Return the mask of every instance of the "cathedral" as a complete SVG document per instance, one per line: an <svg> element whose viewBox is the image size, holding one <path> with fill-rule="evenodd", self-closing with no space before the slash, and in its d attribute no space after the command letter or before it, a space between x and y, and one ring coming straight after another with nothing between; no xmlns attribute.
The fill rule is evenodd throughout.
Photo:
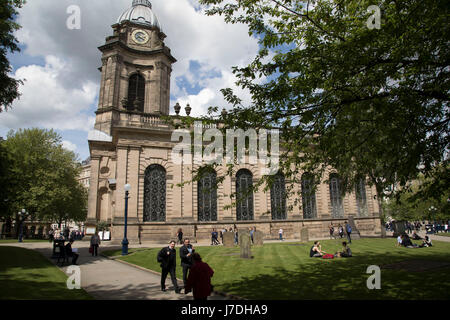
<svg viewBox="0 0 450 320"><path fill-rule="evenodd" d="M127 203L127 237L131 244L140 241L167 242L174 238L179 228L183 230L184 236L196 241L210 239L212 229L220 230L232 227L244 230L254 227L263 232L266 239L278 239L278 229L283 228L286 239L299 239L305 236L310 239L317 239L329 236L329 226L331 222L335 227L349 220L361 236L380 236L382 232L378 203L375 199L375 190L362 181L352 193L341 196L339 177L330 168L324 176L321 184L312 192L310 179L307 172L298 174L302 183L295 187L303 198L297 203L285 196L285 179L281 176L267 193L260 188L233 207L230 194L242 192L242 185L250 185L261 179L260 165L242 164L234 168L232 177L228 175L214 192L202 192L227 171L225 165L206 175L198 182L181 184L193 178L193 171L199 167L194 161L177 163L172 158L172 150L177 143L170 141L174 128L161 117L170 115L170 80L172 68L176 66L176 60L164 42L166 37L149 0L133 0L132 6L120 15L116 24L112 25L112 34L99 49L102 53L101 80L98 106L94 129L89 134L90 164L88 212L86 230L93 230L99 222L107 222L111 227L111 238L113 242L120 242L124 236L125 218L125 207ZM131 187L125 201L125 184ZM177 104L174 109L178 116L181 107ZM190 115L190 106L185 107L186 116Z"/></svg>

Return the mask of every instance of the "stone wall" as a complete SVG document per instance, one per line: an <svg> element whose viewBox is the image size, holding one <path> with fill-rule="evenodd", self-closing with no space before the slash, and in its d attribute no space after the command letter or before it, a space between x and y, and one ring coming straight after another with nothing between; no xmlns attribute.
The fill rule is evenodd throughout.
<svg viewBox="0 0 450 320"><path fill-rule="evenodd" d="M211 238L211 234L213 227L218 232L224 228L228 229L236 225L239 231L247 231L252 227L256 227L256 229L263 232L265 240L278 239L278 233L280 226L284 232L283 238L293 240L300 240L300 232L302 228L308 228L310 240L329 239L329 225L331 221L336 228L341 223L344 227L345 219L318 219L316 220L299 220L265 221L227 222L199 223L173 223L169 222L165 223L132 223L127 226L128 240L132 243L137 243L140 235L141 242L167 243L171 240L176 240L176 234L179 228L182 228L184 238L190 238L192 242L201 241L209 241ZM354 218L355 223L362 237L368 237L381 236L381 225L379 217L374 217L358 218ZM123 237L123 223L114 224L112 235L113 242L120 242Z"/></svg>

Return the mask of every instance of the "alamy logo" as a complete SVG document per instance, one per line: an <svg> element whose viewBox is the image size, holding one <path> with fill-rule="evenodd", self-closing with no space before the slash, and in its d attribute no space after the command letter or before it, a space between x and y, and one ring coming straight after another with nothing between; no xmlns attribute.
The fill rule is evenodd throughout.
<svg viewBox="0 0 450 320"><path fill-rule="evenodd" d="M69 290L78 289L82 288L81 287L81 271L79 266L72 265L67 268L66 272L69 276L66 283Z"/></svg>
<svg viewBox="0 0 450 320"><path fill-rule="evenodd" d="M373 13L368 19L366 25L367 23L367 27L371 30L376 29L380 29L381 27L381 11L379 7L375 5L370 5L367 10L370 13L374 12Z"/></svg>
<svg viewBox="0 0 450 320"><path fill-rule="evenodd" d="M186 129L178 129L173 131L171 138L171 142L179 142L172 150L171 156L174 164L192 163L200 165L205 164L215 164L222 165L247 163L246 158L248 152L248 163L254 165L261 164L261 175L273 175L277 173L279 169L279 130L270 130L262 129L258 132L254 129L249 129L245 131L241 129L226 129L226 149L224 153L224 140L222 132L218 129L213 127L208 129L203 132L204 127L201 122L194 122L194 141L193 150L194 156L192 160L192 144L190 131ZM268 151L268 137L270 134L270 157ZM214 141L205 146L203 142L210 142L214 137ZM248 149L245 142L248 137Z"/></svg>
<svg viewBox="0 0 450 320"><path fill-rule="evenodd" d="M81 10L79 6L75 5L71 5L67 8L66 13L71 15L67 18L66 25L69 30L75 30L73 29L80 30L81 28Z"/></svg>
<svg viewBox="0 0 450 320"><path fill-rule="evenodd" d="M367 280L366 284L368 289L372 290L375 289L381 289L381 274L380 267L375 265L371 265L367 268L366 273L369 274L373 273Z"/></svg>

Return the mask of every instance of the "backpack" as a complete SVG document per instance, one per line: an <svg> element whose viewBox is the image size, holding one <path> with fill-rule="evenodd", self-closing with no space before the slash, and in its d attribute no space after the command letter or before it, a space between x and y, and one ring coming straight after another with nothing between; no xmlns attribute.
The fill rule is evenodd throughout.
<svg viewBox="0 0 450 320"><path fill-rule="evenodd" d="M321 257L324 259L334 259L334 255L330 254L326 254Z"/></svg>
<svg viewBox="0 0 450 320"><path fill-rule="evenodd" d="M350 225L348 225L347 228L347 232L350 233L352 232L352 229Z"/></svg>

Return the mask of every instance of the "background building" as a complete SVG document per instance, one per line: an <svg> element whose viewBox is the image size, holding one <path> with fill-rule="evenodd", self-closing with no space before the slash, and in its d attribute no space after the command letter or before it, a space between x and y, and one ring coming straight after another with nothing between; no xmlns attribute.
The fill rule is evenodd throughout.
<svg viewBox="0 0 450 320"><path fill-rule="evenodd" d="M88 214L86 227L94 227L100 220L112 225L112 241L119 241L123 238L125 198L124 185L128 183L132 187L128 204L128 237L130 241L167 241L175 236L178 228L182 228L185 236L198 239L209 239L212 228L221 229L236 226L241 230L254 226L265 233L267 238L278 238L278 230L282 226L286 238L300 238L301 228L308 228L310 238L321 238L327 235L330 222L337 225L352 216L361 235L373 236L382 234L378 204L374 199L375 191L363 182L355 188L355 192L341 197L339 177L330 169L323 178L324 182L330 178L330 184L321 183L315 192L310 192L312 183L308 173L301 173L302 184L295 186L302 195L302 202L296 205L293 199L282 200L287 182L282 175L277 177L277 181L268 193L260 189L237 206L225 209L232 202L229 195L260 179L260 167L256 165L243 165L237 168L232 177L227 176L216 192L206 194L202 192L226 171L225 166L210 174L197 183L177 185L192 178L192 171L198 167L192 162L175 165L171 158L171 151L175 144L171 140L172 128L160 116L169 115L170 87L170 76L175 59L164 42L166 36L148 0L134 0L131 7L122 14L113 28L113 35L106 38L106 43L99 48L102 53L101 80L99 102L94 130L89 134L90 168L86 167L86 176L90 172ZM295 209L288 211L290 204ZM191 110L185 108L187 116Z"/></svg>

